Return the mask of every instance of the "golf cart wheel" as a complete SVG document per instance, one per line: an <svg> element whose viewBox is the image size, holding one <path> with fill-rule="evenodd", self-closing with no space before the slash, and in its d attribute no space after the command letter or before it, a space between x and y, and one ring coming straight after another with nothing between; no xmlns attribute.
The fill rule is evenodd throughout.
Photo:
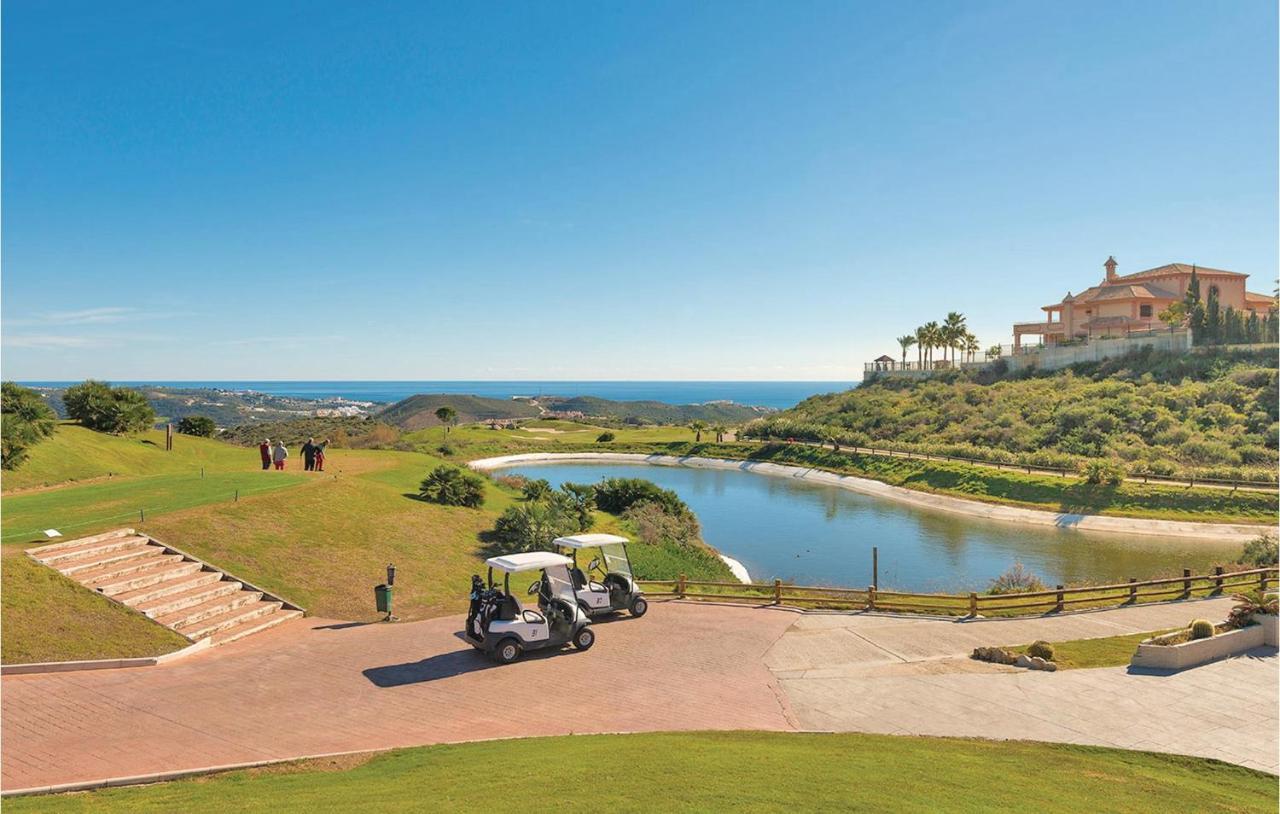
<svg viewBox="0 0 1280 814"><path fill-rule="evenodd" d="M583 651L588 650L594 644L595 636L590 627L582 627L573 637L573 644L576 649Z"/></svg>
<svg viewBox="0 0 1280 814"><path fill-rule="evenodd" d="M493 653L494 659L500 663L505 664L509 664L517 660L521 654L521 648L518 642L513 638L508 638L500 641Z"/></svg>
<svg viewBox="0 0 1280 814"><path fill-rule="evenodd" d="M642 597L635 597L630 604L629 611L632 616L637 618L642 616L647 612L648 604L646 599Z"/></svg>

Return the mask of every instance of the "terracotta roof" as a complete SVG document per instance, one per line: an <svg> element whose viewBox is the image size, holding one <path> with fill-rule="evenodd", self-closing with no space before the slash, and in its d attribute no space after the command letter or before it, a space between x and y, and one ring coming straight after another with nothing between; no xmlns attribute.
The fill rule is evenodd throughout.
<svg viewBox="0 0 1280 814"><path fill-rule="evenodd" d="M1178 299L1180 295L1149 283L1147 284L1112 284L1091 287L1074 298L1075 302L1084 302L1120 299Z"/></svg>
<svg viewBox="0 0 1280 814"><path fill-rule="evenodd" d="M1093 317L1083 323L1078 327L1088 329L1094 329L1110 327L1122 327L1139 321L1127 316L1118 315L1114 316Z"/></svg>
<svg viewBox="0 0 1280 814"><path fill-rule="evenodd" d="M1253 302L1271 304L1274 302L1274 297L1270 295L1255 293L1246 291L1245 296L1245 302Z"/></svg>
<svg viewBox="0 0 1280 814"><path fill-rule="evenodd" d="M1189 264L1179 263L1172 263L1158 267L1126 275L1118 275L1114 280L1119 281L1132 280L1176 274L1190 274L1193 266ZM1248 277L1246 274L1196 265L1195 268L1198 274L1205 274L1221 276Z"/></svg>

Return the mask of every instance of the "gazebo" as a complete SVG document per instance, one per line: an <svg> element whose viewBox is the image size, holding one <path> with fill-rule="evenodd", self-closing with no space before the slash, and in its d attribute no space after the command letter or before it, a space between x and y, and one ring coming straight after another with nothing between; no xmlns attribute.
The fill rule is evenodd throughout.
<svg viewBox="0 0 1280 814"><path fill-rule="evenodd" d="M875 366L875 370L879 371L890 370L894 370L896 365L896 361L893 357L886 355L882 355L874 360Z"/></svg>

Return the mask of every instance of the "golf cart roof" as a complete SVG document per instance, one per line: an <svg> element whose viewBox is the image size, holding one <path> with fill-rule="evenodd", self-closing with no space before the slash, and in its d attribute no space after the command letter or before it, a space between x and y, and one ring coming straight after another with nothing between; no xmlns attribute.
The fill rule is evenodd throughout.
<svg viewBox="0 0 1280 814"><path fill-rule="evenodd" d="M567 557L550 552L526 552L495 557L486 560L487 566L509 573L514 573L541 569L557 566L568 566L573 562Z"/></svg>
<svg viewBox="0 0 1280 814"><path fill-rule="evenodd" d="M626 538L616 535L601 533L585 534L556 538L553 543L555 545L578 549L600 546L610 544L625 544L630 541Z"/></svg>

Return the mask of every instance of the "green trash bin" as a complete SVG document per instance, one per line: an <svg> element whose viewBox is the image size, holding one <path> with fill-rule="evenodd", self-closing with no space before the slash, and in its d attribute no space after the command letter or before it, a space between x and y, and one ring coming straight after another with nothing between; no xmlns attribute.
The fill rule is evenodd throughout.
<svg viewBox="0 0 1280 814"><path fill-rule="evenodd" d="M385 584L380 584L375 588L376 610L381 613L391 614L392 596L392 586Z"/></svg>

